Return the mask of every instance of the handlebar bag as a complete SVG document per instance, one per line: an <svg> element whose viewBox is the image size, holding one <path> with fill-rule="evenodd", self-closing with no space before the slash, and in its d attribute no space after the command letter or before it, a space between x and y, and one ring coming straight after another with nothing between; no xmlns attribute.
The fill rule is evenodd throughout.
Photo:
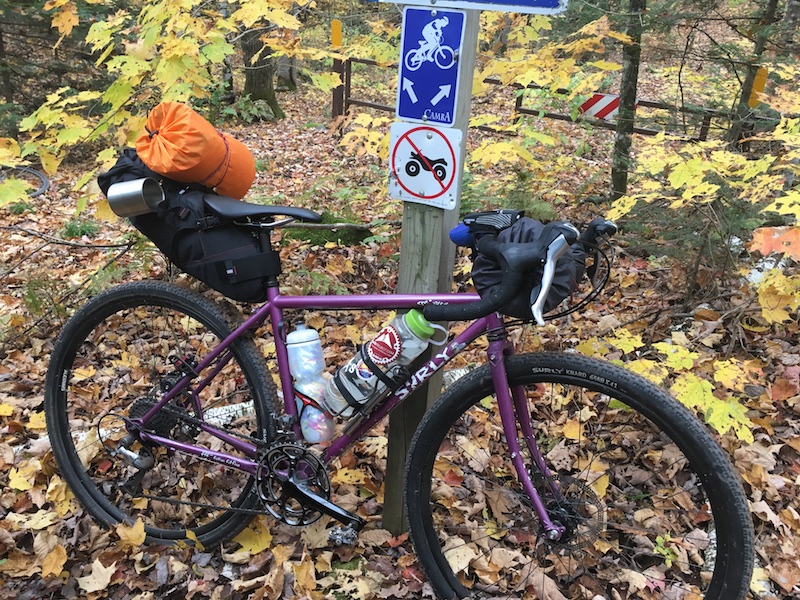
<svg viewBox="0 0 800 600"><path fill-rule="evenodd" d="M582 244L576 242L562 256L556 264L554 278L544 306L544 312L548 312L555 308L575 290L584 273L585 265L585 254ZM472 279L478 293L483 297L495 286L501 282L502 270L499 264L493 259L478 253L473 262ZM538 286L542 275L542 269L535 269L529 274L528 283L523 286L516 297L508 306L501 309L502 313L508 316L529 320L533 319L530 296L534 286ZM500 242L528 243L536 240L544 228L542 223L528 217L522 217L511 226L501 231L496 238Z"/></svg>
<svg viewBox="0 0 800 600"><path fill-rule="evenodd" d="M126 149L113 169L97 178L104 194L113 183L153 176L161 182L165 198L155 212L129 218L130 222L165 254L169 260L182 270L233 300L243 302L262 302L266 300L265 280L267 276L280 274L280 266L275 254L262 251L258 238L251 229L228 222L223 222L208 209L204 199L214 194L201 186L188 186L156 174L144 164L133 149Z"/></svg>

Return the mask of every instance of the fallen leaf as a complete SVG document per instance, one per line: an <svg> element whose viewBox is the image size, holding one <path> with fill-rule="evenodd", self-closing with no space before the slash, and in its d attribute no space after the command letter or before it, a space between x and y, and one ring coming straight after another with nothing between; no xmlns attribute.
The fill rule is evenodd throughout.
<svg viewBox="0 0 800 600"><path fill-rule="evenodd" d="M109 567L105 567L98 558L92 564L92 570L90 574L83 577L77 578L78 585L83 590L90 593L105 590L109 585L116 570L116 562L112 563Z"/></svg>
<svg viewBox="0 0 800 600"><path fill-rule="evenodd" d="M129 526L122 523L116 526L115 530L120 539L120 549L125 550L135 548L144 543L146 536L144 522L140 517L133 525Z"/></svg>
<svg viewBox="0 0 800 600"><path fill-rule="evenodd" d="M59 544L45 557L42 563L42 577L57 576L61 574L65 563L68 557L66 550L63 546Z"/></svg>

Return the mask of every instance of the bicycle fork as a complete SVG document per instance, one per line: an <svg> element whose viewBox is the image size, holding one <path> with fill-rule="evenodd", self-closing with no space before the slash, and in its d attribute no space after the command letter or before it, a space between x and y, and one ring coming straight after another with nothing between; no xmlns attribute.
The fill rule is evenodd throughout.
<svg viewBox="0 0 800 600"><path fill-rule="evenodd" d="M540 522L545 536L549 541L559 541L566 531L566 527L552 520L539 493L533 483L530 471L524 461L517 433L517 424L534 463L533 469L542 474L546 482L553 480L536 443L530 414L523 386L509 387L505 358L513 354L513 347L504 336L498 339L490 339L488 357L504 434L519 481L527 495Z"/></svg>

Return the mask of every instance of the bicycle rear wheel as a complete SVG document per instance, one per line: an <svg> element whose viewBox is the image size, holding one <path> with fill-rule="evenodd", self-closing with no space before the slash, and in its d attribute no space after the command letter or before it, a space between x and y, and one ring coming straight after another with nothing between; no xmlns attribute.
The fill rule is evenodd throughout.
<svg viewBox="0 0 800 600"><path fill-rule="evenodd" d="M529 498L519 486L492 395L494 391L489 367L478 368L451 386L425 416L413 439L406 475L406 505L411 534L420 561L439 598L653 599L670 598L742 599L746 593L753 566L752 524L745 496L729 460L702 423L664 391L637 376L609 364L577 355L540 353L512 357L506 361L510 385L524 387L539 446L553 478L538 471L526 450L526 462L551 518L567 528L559 542L545 540Z"/></svg>
<svg viewBox="0 0 800 600"><path fill-rule="evenodd" d="M46 379L45 406L48 433L59 469L85 510L106 526L143 519L149 542L168 543L185 539L190 529L203 545L215 544L234 536L252 519L258 498L253 477L235 469L185 453L135 443L130 449L144 457L152 457L155 465L142 471L111 451L126 434L126 419L143 416L178 378L175 359L190 361L205 355L229 334L230 325L217 306L205 298L177 286L161 282L141 282L117 286L95 297L70 319L55 344ZM234 436L256 438L266 443L272 438L275 389L263 359L252 340L242 336L201 377L219 367L220 371L199 396L204 420ZM199 416L185 393L150 420L146 428L161 436L241 456L231 445L200 430Z"/></svg>
<svg viewBox="0 0 800 600"><path fill-rule="evenodd" d="M27 167L19 166L15 167L0 165L0 185L6 179L11 178L23 181L29 188L28 196L32 198L37 197L49 190L51 184L49 178L42 172Z"/></svg>

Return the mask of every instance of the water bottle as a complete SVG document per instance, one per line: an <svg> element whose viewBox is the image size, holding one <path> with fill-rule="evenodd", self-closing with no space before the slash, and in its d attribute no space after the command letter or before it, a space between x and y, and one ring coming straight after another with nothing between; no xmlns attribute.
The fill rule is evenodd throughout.
<svg viewBox="0 0 800 600"><path fill-rule="evenodd" d="M298 325L297 329L289 333L286 341L290 371L294 379L295 399L300 419L300 425L303 436L310 443L316 444L330 440L334 432L334 424L331 418L321 407L326 382L322 374L325 367L323 352L318 332L313 329L308 329L303 325Z"/></svg>
<svg viewBox="0 0 800 600"><path fill-rule="evenodd" d="M352 416L354 408L340 389L345 389L356 406L364 405L388 391L390 387L387 383L398 370L411 363L426 349L435 330L419 311L412 310L404 315L398 315L340 369L326 385L324 397L324 406L331 414L346 418Z"/></svg>

